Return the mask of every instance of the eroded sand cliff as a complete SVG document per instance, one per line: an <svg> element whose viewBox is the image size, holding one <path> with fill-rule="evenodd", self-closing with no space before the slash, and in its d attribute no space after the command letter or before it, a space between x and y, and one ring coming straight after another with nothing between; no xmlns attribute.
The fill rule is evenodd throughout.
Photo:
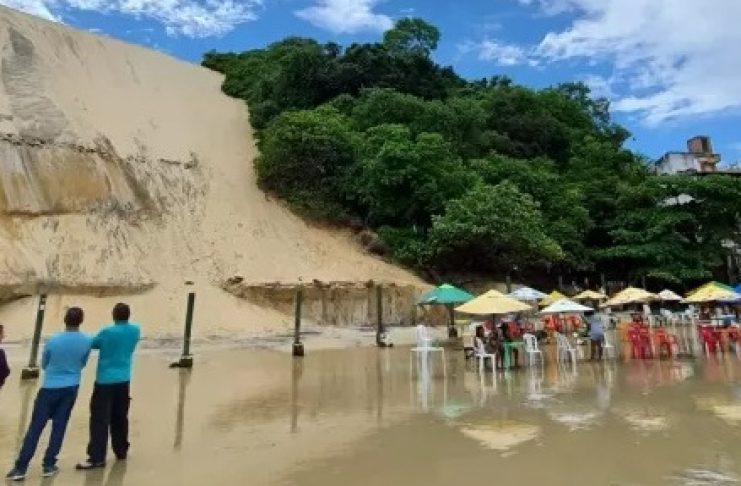
<svg viewBox="0 0 741 486"><path fill-rule="evenodd" d="M42 285L51 291L46 328L56 327L64 307L74 302L85 306L91 328L107 318L110 306L120 298L129 301L150 335L178 333L183 321L185 293L190 289L198 291L196 333L204 334L276 328L288 323L283 312L234 297L221 288L226 279L239 274L248 284L377 280L405 285L422 285L413 275L365 254L346 233L309 225L257 189L252 164L256 151L245 105L220 93L220 75L139 47L77 31L0 7L0 300L0 318L12 339L30 334L36 306L33 296Z"/></svg>

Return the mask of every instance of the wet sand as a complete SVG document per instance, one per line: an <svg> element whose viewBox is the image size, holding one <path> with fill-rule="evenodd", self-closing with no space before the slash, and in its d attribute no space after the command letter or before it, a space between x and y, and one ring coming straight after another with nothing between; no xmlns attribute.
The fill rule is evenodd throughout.
<svg viewBox="0 0 741 486"><path fill-rule="evenodd" d="M138 355L133 386L131 456L127 463L110 463L106 470L84 474L71 469L85 455L87 406L93 367L87 371L60 460L61 474L53 480L41 481L39 464L45 438L25 484L82 485L182 485L219 484L281 485L387 485L406 484L447 485L464 482L566 485L738 484L741 477L741 363L735 359L689 362L633 362L625 364L582 364L573 372L548 362L543 371L526 369L482 380L459 354L448 353L445 378L439 357L410 371L409 349L398 347L387 351L370 348L315 351L299 362L279 351L251 349L211 350L198 353L193 371L167 369L177 352L145 350ZM20 383L16 374L0 393L0 466L10 467L29 416L36 384Z"/></svg>

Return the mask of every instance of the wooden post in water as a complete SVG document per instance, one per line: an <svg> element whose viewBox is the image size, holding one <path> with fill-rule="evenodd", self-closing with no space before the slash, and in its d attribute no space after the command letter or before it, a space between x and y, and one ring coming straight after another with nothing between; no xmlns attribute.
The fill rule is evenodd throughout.
<svg viewBox="0 0 741 486"><path fill-rule="evenodd" d="M511 274L508 273L506 277L506 286L507 294L511 293L512 291L512 283Z"/></svg>
<svg viewBox="0 0 741 486"><path fill-rule="evenodd" d="M46 294L42 293L39 298L38 306L33 338L32 337L31 351L28 366L22 369L21 374L21 379L35 379L39 377L38 356L39 347L45 312L45 307L47 298Z"/></svg>
<svg viewBox="0 0 741 486"><path fill-rule="evenodd" d="M564 276L560 275L558 277L558 289L559 291L563 291L563 277Z"/></svg>
<svg viewBox="0 0 741 486"><path fill-rule="evenodd" d="M387 342L385 328L383 321L383 289L380 284L376 284L376 319L377 317L376 342L378 347L390 347L389 343Z"/></svg>
<svg viewBox="0 0 741 486"><path fill-rule="evenodd" d="M642 283L642 288L645 289L646 289L646 278L644 274L641 279Z"/></svg>
<svg viewBox="0 0 741 486"><path fill-rule="evenodd" d="M295 305L294 339L292 350L293 357L303 357L305 353L303 344L300 339L302 314L303 294L303 288L299 287L296 292Z"/></svg>
<svg viewBox="0 0 741 486"><path fill-rule="evenodd" d="M606 284L606 278L604 273L601 273L600 275L601 279L602 291L606 293L608 292L608 290Z"/></svg>
<svg viewBox="0 0 741 486"><path fill-rule="evenodd" d="M186 398L186 393L191 371L188 369L183 369L179 371L179 385L177 405L176 416L175 437L173 446L175 450L181 450L184 431L184 410Z"/></svg>
<svg viewBox="0 0 741 486"><path fill-rule="evenodd" d="M177 363L170 364L172 368L193 368L193 357L190 351L192 327L196 292L190 292L188 293L183 344L183 348L181 356Z"/></svg>
<svg viewBox="0 0 741 486"><path fill-rule="evenodd" d="M452 304L449 304L446 306L449 314L448 337L454 339L458 337L458 331L455 325L454 308Z"/></svg>

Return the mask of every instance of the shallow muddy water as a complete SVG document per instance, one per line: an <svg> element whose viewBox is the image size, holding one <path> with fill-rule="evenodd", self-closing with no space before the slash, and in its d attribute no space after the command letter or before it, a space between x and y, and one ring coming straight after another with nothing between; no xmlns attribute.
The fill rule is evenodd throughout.
<svg viewBox="0 0 741 486"><path fill-rule="evenodd" d="M209 351L196 355L196 367L190 372L166 368L174 356L160 351L138 355L132 392L131 455L127 463L110 462L106 470L87 473L73 471L73 464L85 456L87 406L93 367L87 371L60 460L61 473L55 479L41 481L39 462L46 441L44 437L25 484L84 485L384 485L448 485L460 483L578 485L674 485L737 484L741 479L741 361L729 358L717 361L652 361L621 364L580 364L575 372L548 362L543 370L536 368L481 378L459 355L448 351L444 375L439 356L410 369L410 352L405 348L387 350L359 349L313 352L297 363L283 353L253 350ZM29 416L37 384L20 384L16 373L0 394L0 466L10 468Z"/></svg>

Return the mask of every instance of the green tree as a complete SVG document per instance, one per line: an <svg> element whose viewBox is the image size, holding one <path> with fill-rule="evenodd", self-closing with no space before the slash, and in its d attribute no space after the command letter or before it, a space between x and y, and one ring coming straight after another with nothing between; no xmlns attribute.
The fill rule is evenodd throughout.
<svg viewBox="0 0 741 486"><path fill-rule="evenodd" d="M545 224L537 204L532 197L522 192L512 183L505 182L492 186L479 183L469 190L463 197L449 201L443 215L434 218L429 234L431 253L437 264L452 267L461 265L470 269L473 262L483 270L510 268L515 265L530 268L542 263L557 261L564 255L561 248L547 233Z"/></svg>
<svg viewBox="0 0 741 486"><path fill-rule="evenodd" d="M260 186L285 198L296 207L319 216L335 218L344 216L346 212L341 196L343 192L343 179L356 160L355 135L349 128L349 124L343 115L331 108L324 107L314 110L287 112L280 116L264 130L259 145L261 153L256 162L256 169Z"/></svg>
<svg viewBox="0 0 741 486"><path fill-rule="evenodd" d="M383 45L393 53L398 54L407 54L429 56L431 52L436 51L440 37L440 32L438 28L419 18L404 18L397 21L393 28L384 33L383 41Z"/></svg>
<svg viewBox="0 0 741 486"><path fill-rule="evenodd" d="M590 269L591 263L584 241L585 237L592 225L582 192L578 185L567 181L558 172L555 164L547 159L522 160L499 155L493 155L486 159L473 160L469 165L487 184L494 185L506 181L511 182L522 192L530 195L540 206L547 234L557 242L564 252L563 262L576 269Z"/></svg>
<svg viewBox="0 0 741 486"><path fill-rule="evenodd" d="M416 136L406 127L399 125L381 125L370 129L366 132L362 150L362 157L351 178L351 191L357 202L366 212L369 222L373 225L387 225L395 227L416 226L429 227L432 215L441 213L447 200L462 194L474 179L464 168L440 134L423 133Z"/></svg>
<svg viewBox="0 0 741 486"><path fill-rule="evenodd" d="M611 234L616 244L601 251L601 256L613 265L620 265L624 273L636 279L643 277L675 284L689 284L709 279L718 274L725 261L727 250L723 247L729 243L739 243L738 225L741 209L741 180L720 176L696 178L681 176L662 176L649 178L637 186L625 187L618 203L622 209L612 225Z"/></svg>

